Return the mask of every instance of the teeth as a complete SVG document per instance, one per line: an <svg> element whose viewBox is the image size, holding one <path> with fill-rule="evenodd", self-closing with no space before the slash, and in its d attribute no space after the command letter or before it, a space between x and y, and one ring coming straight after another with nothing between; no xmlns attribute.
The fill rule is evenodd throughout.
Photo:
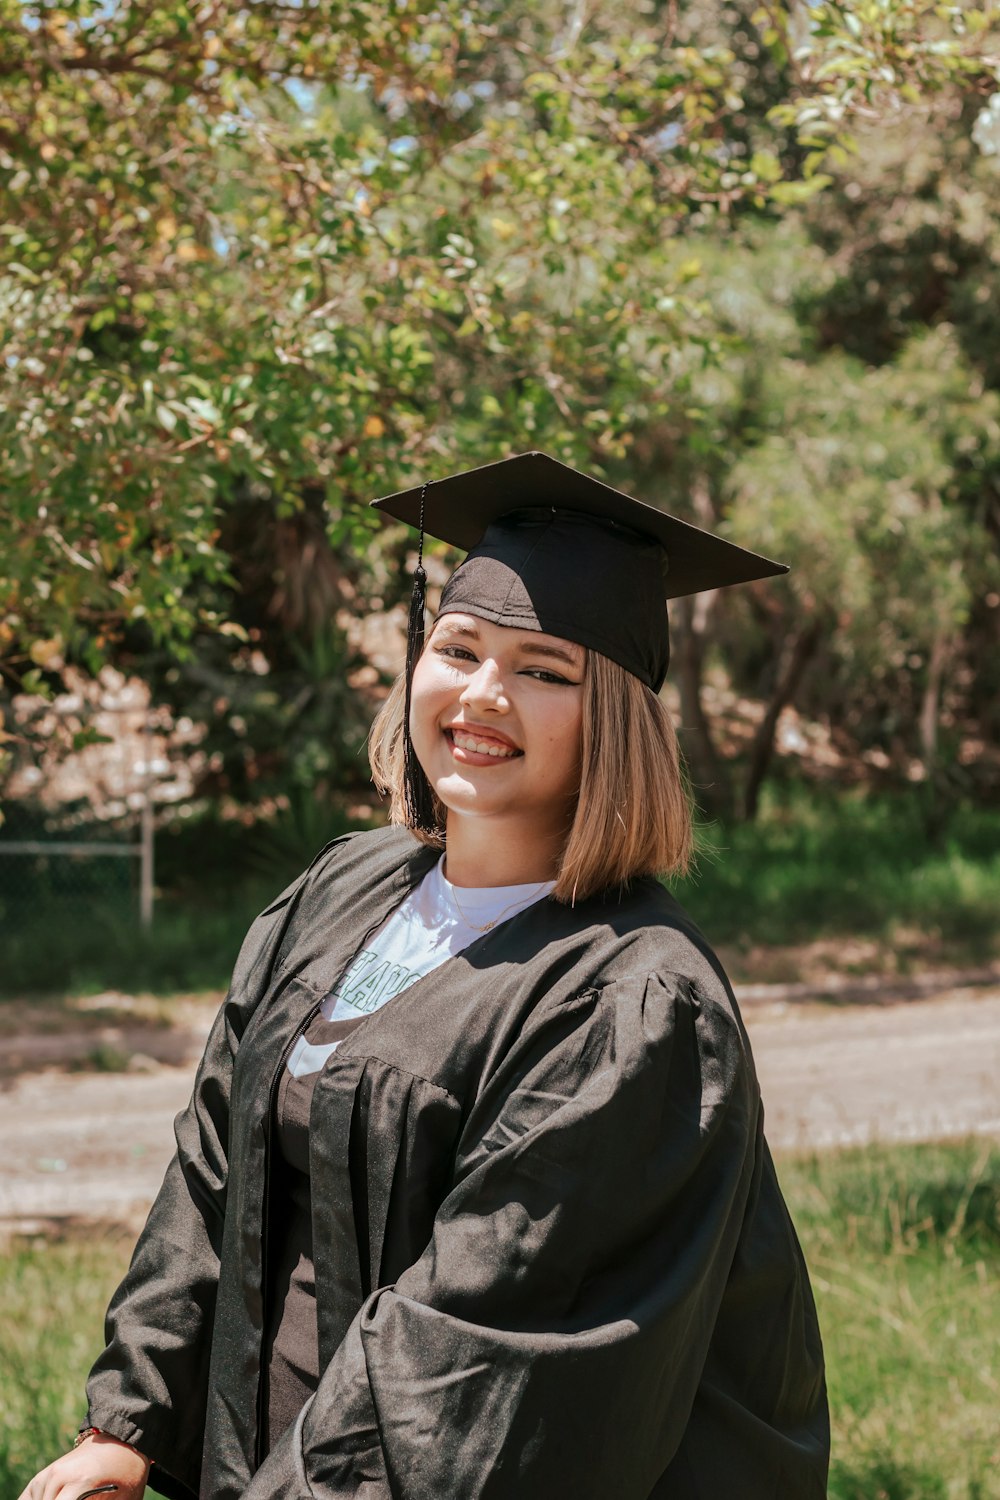
<svg viewBox="0 0 1000 1500"><path fill-rule="evenodd" d="M503 747L495 743L480 742L469 736L463 735L453 731L452 735L454 743L460 747L477 753L490 755L495 758L510 758L517 754L515 750Z"/></svg>

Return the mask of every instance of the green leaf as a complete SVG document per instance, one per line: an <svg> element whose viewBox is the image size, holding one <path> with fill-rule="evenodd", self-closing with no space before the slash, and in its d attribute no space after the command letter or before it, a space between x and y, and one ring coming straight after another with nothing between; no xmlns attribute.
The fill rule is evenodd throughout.
<svg viewBox="0 0 1000 1500"><path fill-rule="evenodd" d="M769 191L770 198L778 204L789 206L806 203L831 183L833 179L827 174L817 173L807 181L787 181L774 184Z"/></svg>
<svg viewBox="0 0 1000 1500"><path fill-rule="evenodd" d="M760 150L754 152L751 159L750 168L751 173L759 180L770 183L779 181L783 175L783 169L778 159L772 152Z"/></svg>
<svg viewBox="0 0 1000 1500"><path fill-rule="evenodd" d="M102 734L92 726L88 726L72 734L72 747L75 753L91 745L98 744L111 744L115 741L110 737Z"/></svg>

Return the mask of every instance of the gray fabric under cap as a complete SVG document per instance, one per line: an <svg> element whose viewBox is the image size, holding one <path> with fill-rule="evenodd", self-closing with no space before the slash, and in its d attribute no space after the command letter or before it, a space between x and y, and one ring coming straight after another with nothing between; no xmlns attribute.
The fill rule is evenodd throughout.
<svg viewBox="0 0 1000 1500"><path fill-rule="evenodd" d="M641 537L618 525L554 507L535 507L514 511L496 520L445 586L438 615L461 612L504 626L545 632L601 652L658 692L666 676L669 659L669 633L665 599L666 553L657 540ZM619 601L619 607L608 610L607 600Z"/></svg>

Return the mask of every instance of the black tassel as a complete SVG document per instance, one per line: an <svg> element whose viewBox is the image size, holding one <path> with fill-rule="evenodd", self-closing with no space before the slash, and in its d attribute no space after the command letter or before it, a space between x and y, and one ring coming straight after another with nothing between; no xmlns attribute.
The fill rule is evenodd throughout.
<svg viewBox="0 0 1000 1500"><path fill-rule="evenodd" d="M421 492L419 549L408 616L406 659L406 685L404 719L404 808L406 824L409 828L440 836L443 831L440 826L430 785L416 756L409 729L413 671L423 649L425 634L426 573L422 561L424 533L424 498L427 487L425 483Z"/></svg>

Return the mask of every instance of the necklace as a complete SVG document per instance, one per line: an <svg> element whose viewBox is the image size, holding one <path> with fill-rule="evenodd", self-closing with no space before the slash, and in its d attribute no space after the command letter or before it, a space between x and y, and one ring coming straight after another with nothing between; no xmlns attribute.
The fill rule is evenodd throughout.
<svg viewBox="0 0 1000 1500"><path fill-rule="evenodd" d="M492 929L505 917L506 913L516 908L528 905L538 897L547 883L543 881L539 883L535 890L527 901L521 900L516 900L508 904L491 920L483 925L472 922L466 914L457 898L456 887L450 885L448 889L452 900L461 918L471 930L484 933Z"/></svg>

